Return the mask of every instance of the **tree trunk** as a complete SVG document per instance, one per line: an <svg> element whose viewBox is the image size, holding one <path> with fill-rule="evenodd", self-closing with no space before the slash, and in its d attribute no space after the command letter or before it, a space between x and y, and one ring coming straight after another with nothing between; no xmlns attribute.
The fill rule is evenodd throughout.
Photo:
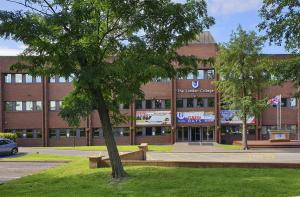
<svg viewBox="0 0 300 197"><path fill-rule="evenodd" d="M119 178L126 177L127 175L128 174L124 171L122 163L119 154L114 137L114 136L109 115L109 112L106 106L102 93L99 91L95 92L94 93L94 94L97 100L98 105L97 108L100 119L102 125L105 142L105 143L107 147L108 153L112 168L112 177L115 178Z"/></svg>
<svg viewBox="0 0 300 197"><path fill-rule="evenodd" d="M247 136L247 115L244 115L243 119L242 123L243 121L242 125L243 129L242 127L242 142L243 148L244 150L248 150L249 148L248 149Z"/></svg>

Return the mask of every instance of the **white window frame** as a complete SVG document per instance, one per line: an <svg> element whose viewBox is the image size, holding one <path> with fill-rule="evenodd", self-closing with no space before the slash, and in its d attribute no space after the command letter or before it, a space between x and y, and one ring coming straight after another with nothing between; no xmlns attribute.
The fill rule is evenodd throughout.
<svg viewBox="0 0 300 197"><path fill-rule="evenodd" d="M42 105L42 101L36 101L36 111L42 111L43 107ZM39 106L40 108L41 109L38 108Z"/></svg>
<svg viewBox="0 0 300 197"><path fill-rule="evenodd" d="M25 75L25 83L33 83L33 79L32 75L26 74Z"/></svg>
<svg viewBox="0 0 300 197"><path fill-rule="evenodd" d="M21 105L23 105L22 101L16 101L15 106L15 110L18 111L23 111L23 106Z"/></svg>
<svg viewBox="0 0 300 197"><path fill-rule="evenodd" d="M42 81L42 77L40 76L36 76L35 79L36 84L37 83L41 83Z"/></svg>
<svg viewBox="0 0 300 197"><path fill-rule="evenodd" d="M5 74L5 83L12 83L12 74Z"/></svg>
<svg viewBox="0 0 300 197"><path fill-rule="evenodd" d="M15 74L15 83L23 83L23 75L21 74Z"/></svg>
<svg viewBox="0 0 300 197"><path fill-rule="evenodd" d="M31 101L26 101L25 104L26 107L25 108L26 111L33 111L33 102Z"/></svg>

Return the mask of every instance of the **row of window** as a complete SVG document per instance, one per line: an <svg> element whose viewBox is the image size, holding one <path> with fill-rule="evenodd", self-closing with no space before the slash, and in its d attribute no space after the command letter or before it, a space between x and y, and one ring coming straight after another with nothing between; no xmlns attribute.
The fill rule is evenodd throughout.
<svg viewBox="0 0 300 197"><path fill-rule="evenodd" d="M281 107L296 107L297 105L297 99L295 98L281 98ZM276 107L278 106L274 104L271 106Z"/></svg>
<svg viewBox="0 0 300 197"><path fill-rule="evenodd" d="M167 135L171 133L171 128L169 127L137 127L136 130L136 136L156 136Z"/></svg>
<svg viewBox="0 0 300 197"><path fill-rule="evenodd" d="M199 71L198 69L196 74L192 73L186 74L188 75L184 77L180 77L179 79L190 80L203 80L208 79L206 80L211 80L215 78L215 74L214 70L210 69L205 69L207 70L200 69Z"/></svg>
<svg viewBox="0 0 300 197"><path fill-rule="evenodd" d="M67 128L69 129L61 128L57 128L55 129L49 129L49 138L67 138L74 137L72 138L86 137L86 134L85 129L81 128ZM155 136L166 135L171 133L171 128L169 127L145 127L141 128L136 128L136 136ZM18 138L42 138L42 134L41 129L6 129L5 132L9 132L16 133ZM114 127L113 130L114 136L129 136L129 127ZM103 129L101 128L95 128L92 130L92 134L93 138L98 138L103 137Z"/></svg>
<svg viewBox="0 0 300 197"><path fill-rule="evenodd" d="M41 83L42 81L42 77L40 76L34 76L27 74L6 74L5 73L4 78L5 83Z"/></svg>
<svg viewBox="0 0 300 197"><path fill-rule="evenodd" d="M41 83L42 81L42 77L40 76L33 76L29 74L6 74L5 73L4 78L5 83ZM49 80L50 83L71 83L74 79L74 75L71 76L66 78L67 77L62 77L58 76L50 77Z"/></svg>
<svg viewBox="0 0 300 197"><path fill-rule="evenodd" d="M43 107L42 106L42 101L8 101L6 102L5 103L5 110L9 112L18 111L42 111Z"/></svg>
<svg viewBox="0 0 300 197"><path fill-rule="evenodd" d="M207 98L186 98L178 99L176 100L176 104L177 108L188 108L205 107L214 107L215 103L214 97L209 97Z"/></svg>
<svg viewBox="0 0 300 197"><path fill-rule="evenodd" d="M5 131L5 132L9 132L16 133L18 138L42 138L42 134L41 129L8 129L6 130Z"/></svg>
<svg viewBox="0 0 300 197"><path fill-rule="evenodd" d="M135 104L135 108L138 109L170 109L171 107L171 103L170 99L164 99L166 100L160 99L155 99L151 100L136 100Z"/></svg>
<svg viewBox="0 0 300 197"><path fill-rule="evenodd" d="M68 138L73 137L74 139L74 137L78 138L81 137L85 137L86 135L85 129L80 128L74 129L69 129L60 128L56 129L49 129L49 137L52 138Z"/></svg>

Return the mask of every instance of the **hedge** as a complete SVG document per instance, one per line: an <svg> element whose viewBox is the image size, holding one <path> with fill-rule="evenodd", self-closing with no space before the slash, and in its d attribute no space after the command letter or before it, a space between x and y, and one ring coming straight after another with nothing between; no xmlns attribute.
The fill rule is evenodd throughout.
<svg viewBox="0 0 300 197"><path fill-rule="evenodd" d="M1 133L0 131L0 138L5 138L10 139L14 141L16 140L17 136L17 134L15 133Z"/></svg>

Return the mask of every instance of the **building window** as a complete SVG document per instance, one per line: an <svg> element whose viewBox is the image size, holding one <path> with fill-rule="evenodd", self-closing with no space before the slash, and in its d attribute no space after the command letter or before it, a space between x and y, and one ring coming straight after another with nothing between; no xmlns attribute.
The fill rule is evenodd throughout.
<svg viewBox="0 0 300 197"><path fill-rule="evenodd" d="M135 108L138 109L142 109L143 108L142 105L142 100L136 100L135 103Z"/></svg>
<svg viewBox="0 0 300 197"><path fill-rule="evenodd" d="M171 101L168 99L164 101L165 103L165 109L170 109L171 107Z"/></svg>
<svg viewBox="0 0 300 197"><path fill-rule="evenodd" d="M183 99L178 99L177 98L176 103L177 108L183 108Z"/></svg>
<svg viewBox="0 0 300 197"><path fill-rule="evenodd" d="M214 71L215 70L206 70L206 79L207 79L211 80L215 78Z"/></svg>
<svg viewBox="0 0 300 197"><path fill-rule="evenodd" d="M188 80L193 80L194 78L194 74L192 73L188 73L187 77L185 78Z"/></svg>
<svg viewBox="0 0 300 197"><path fill-rule="evenodd" d="M287 107L287 98L281 98L281 107Z"/></svg>
<svg viewBox="0 0 300 197"><path fill-rule="evenodd" d="M152 127L146 127L146 136L152 136L153 135L152 131Z"/></svg>
<svg viewBox="0 0 300 197"><path fill-rule="evenodd" d="M136 129L136 136L143 136L143 132L144 128L139 127L137 128Z"/></svg>
<svg viewBox="0 0 300 197"><path fill-rule="evenodd" d="M36 106L35 110L38 111L42 111L43 107L42 106L42 102L40 101L36 101Z"/></svg>
<svg viewBox="0 0 300 197"><path fill-rule="evenodd" d="M146 100L146 109L152 109L152 100Z"/></svg>
<svg viewBox="0 0 300 197"><path fill-rule="evenodd" d="M23 82L22 75L23 74L15 74L15 83L22 83Z"/></svg>
<svg viewBox="0 0 300 197"><path fill-rule="evenodd" d="M214 107L214 98L212 97L207 99L208 101L208 107Z"/></svg>
<svg viewBox="0 0 300 197"><path fill-rule="evenodd" d="M197 79L202 80L204 79L204 70L198 70L197 73Z"/></svg>
<svg viewBox="0 0 300 197"><path fill-rule="evenodd" d="M296 107L297 105L297 99L295 98L289 98L288 101L287 105L288 103L288 107Z"/></svg>
<svg viewBox="0 0 300 197"><path fill-rule="evenodd" d="M56 101L50 101L50 111L56 111L57 110L56 105Z"/></svg>
<svg viewBox="0 0 300 197"><path fill-rule="evenodd" d="M12 83L12 74L5 74L5 83Z"/></svg>
<svg viewBox="0 0 300 197"><path fill-rule="evenodd" d="M8 112L14 111L14 102L5 102L5 110Z"/></svg>
<svg viewBox="0 0 300 197"><path fill-rule="evenodd" d="M161 109L162 107L162 100L155 100L155 108L157 109Z"/></svg>
<svg viewBox="0 0 300 197"><path fill-rule="evenodd" d="M162 127L155 127L155 135L162 135Z"/></svg>
<svg viewBox="0 0 300 197"><path fill-rule="evenodd" d="M66 83L66 78L64 77L59 77L58 80L59 83Z"/></svg>
<svg viewBox="0 0 300 197"><path fill-rule="evenodd" d="M204 99L202 98L197 98L197 107L204 107Z"/></svg>
<svg viewBox="0 0 300 197"><path fill-rule="evenodd" d="M50 129L49 132L49 137L52 138L56 138L57 137L57 133L56 129Z"/></svg>
<svg viewBox="0 0 300 197"><path fill-rule="evenodd" d="M18 111L22 111L23 110L22 105L22 101L16 101L16 103L15 110Z"/></svg>
<svg viewBox="0 0 300 197"><path fill-rule="evenodd" d="M25 83L33 83L33 79L32 75L26 74L25 75Z"/></svg>
<svg viewBox="0 0 300 197"><path fill-rule="evenodd" d="M50 77L49 82L51 83L55 83L56 81L56 77L54 76L52 77Z"/></svg>
<svg viewBox="0 0 300 197"><path fill-rule="evenodd" d="M33 102L31 101L27 101L25 102L26 110L27 111L33 111Z"/></svg>
<svg viewBox="0 0 300 197"><path fill-rule="evenodd" d="M194 106L193 103L194 99L192 98L187 98L187 106L188 108L192 108Z"/></svg>
<svg viewBox="0 0 300 197"><path fill-rule="evenodd" d="M36 84L37 83L41 83L42 81L42 77L40 76L36 76L35 79Z"/></svg>

